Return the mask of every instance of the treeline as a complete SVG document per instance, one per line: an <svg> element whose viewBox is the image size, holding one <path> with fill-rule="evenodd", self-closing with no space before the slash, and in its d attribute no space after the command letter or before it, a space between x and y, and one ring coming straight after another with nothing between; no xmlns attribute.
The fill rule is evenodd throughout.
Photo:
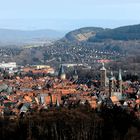
<svg viewBox="0 0 140 140"><path fill-rule="evenodd" d="M3 140L58 140L105 140L103 139L112 140L135 140L140 139L140 133L139 135L140 126L140 122L134 117L133 113L129 113L129 114L125 111L118 107L114 107L110 109L104 108L100 112L95 110L92 110L88 105L85 107L81 106L75 109L67 109L61 108L63 109L57 109L46 111L42 110L41 112L33 112L29 114L24 117L21 117L16 120L11 120L7 117L3 118L0 119L0 139Z"/></svg>

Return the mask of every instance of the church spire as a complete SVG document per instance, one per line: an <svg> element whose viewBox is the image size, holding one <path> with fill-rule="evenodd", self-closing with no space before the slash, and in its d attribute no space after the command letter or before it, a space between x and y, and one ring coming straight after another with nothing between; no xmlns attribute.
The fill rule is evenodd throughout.
<svg viewBox="0 0 140 140"><path fill-rule="evenodd" d="M100 70L100 74L101 80L100 78L101 84L101 88L105 88L106 86L107 77L106 74L106 69L104 65L104 63L102 63L102 68Z"/></svg>
<svg viewBox="0 0 140 140"><path fill-rule="evenodd" d="M62 80L66 79L66 75L62 64L61 64L58 75L61 80Z"/></svg>
<svg viewBox="0 0 140 140"><path fill-rule="evenodd" d="M78 75L76 69L74 69L73 75L73 79L76 80L78 79Z"/></svg>
<svg viewBox="0 0 140 140"><path fill-rule="evenodd" d="M121 69L119 69L118 84L120 93L122 93L122 76Z"/></svg>
<svg viewBox="0 0 140 140"><path fill-rule="evenodd" d="M113 78L113 71L111 71L110 74L110 78L114 79Z"/></svg>
<svg viewBox="0 0 140 140"><path fill-rule="evenodd" d="M102 68L99 70L106 70L104 63L102 63Z"/></svg>
<svg viewBox="0 0 140 140"><path fill-rule="evenodd" d="M113 92L114 92L114 79L115 79L112 71L110 72L109 83L109 97L111 97Z"/></svg>
<svg viewBox="0 0 140 140"><path fill-rule="evenodd" d="M57 97L56 99L56 107L60 107L60 104Z"/></svg>
<svg viewBox="0 0 140 140"><path fill-rule="evenodd" d="M119 75L118 80L121 81L122 81L122 78L121 69L119 69Z"/></svg>

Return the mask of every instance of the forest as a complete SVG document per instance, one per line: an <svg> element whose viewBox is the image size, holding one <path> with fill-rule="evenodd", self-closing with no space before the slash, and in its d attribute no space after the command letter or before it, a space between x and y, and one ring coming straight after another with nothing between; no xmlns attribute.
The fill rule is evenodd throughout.
<svg viewBox="0 0 140 140"><path fill-rule="evenodd" d="M140 139L140 122L135 116L133 112L128 112L119 107L115 106L111 108L108 108L102 105L102 109L99 111L91 109L88 104L85 106L81 106L74 108L57 108L49 110L41 110L40 112L32 111L30 113L19 116L16 120L10 120L8 116L0 119L0 139L3 140L106 140L104 139L111 140L136 140Z"/></svg>

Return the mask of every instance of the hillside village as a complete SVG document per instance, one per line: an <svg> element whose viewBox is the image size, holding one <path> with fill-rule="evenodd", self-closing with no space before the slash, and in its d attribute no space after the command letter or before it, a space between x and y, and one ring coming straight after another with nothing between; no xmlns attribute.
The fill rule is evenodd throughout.
<svg viewBox="0 0 140 140"><path fill-rule="evenodd" d="M121 69L130 73L131 74L135 74L140 76L139 70L140 68L139 50L140 42L137 36L137 29L139 29L139 25L135 25L131 26L127 26L113 29L107 29L92 27L88 27L75 30L68 33L61 39L53 41L50 43L44 43L41 45L36 45L30 44L32 45L18 46L4 46L0 48L0 62L4 61L9 62L13 61L20 65L41 65L39 64L46 65L50 65L53 67L58 68L61 63L76 63L86 65L96 70L98 66L98 62L105 61L110 62L108 67L111 67L115 71L116 66L121 68ZM116 37L111 38L110 34L112 33L115 37L115 32L119 34L121 33L120 38L116 38ZM122 38L124 37L127 31L128 33L127 37L131 39ZM132 62L129 65L128 62ZM108 38L106 37L108 34Z"/></svg>

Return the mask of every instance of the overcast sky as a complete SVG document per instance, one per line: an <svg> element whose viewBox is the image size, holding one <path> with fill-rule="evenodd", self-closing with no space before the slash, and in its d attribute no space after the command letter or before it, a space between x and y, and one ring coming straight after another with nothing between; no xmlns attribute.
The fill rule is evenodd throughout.
<svg viewBox="0 0 140 140"><path fill-rule="evenodd" d="M140 23L140 0L0 0L0 28L31 29L38 29L47 28L63 30L68 30L72 28L77 28L83 26L93 26L114 27L124 25L135 24Z"/></svg>

